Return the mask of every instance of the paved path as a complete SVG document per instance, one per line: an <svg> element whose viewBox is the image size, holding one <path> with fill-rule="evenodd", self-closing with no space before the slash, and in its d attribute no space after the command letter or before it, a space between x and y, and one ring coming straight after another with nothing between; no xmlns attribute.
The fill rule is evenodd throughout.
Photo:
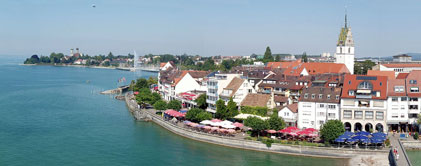
<svg viewBox="0 0 421 166"><path fill-rule="evenodd" d="M397 148L398 149L399 159L397 161L398 166L411 166L410 162L409 164L408 161L408 159L407 161L404 154L404 150L403 146L400 145L398 141L399 137L399 134L395 134L395 136L394 137L392 133L388 134L390 135L390 141L392 146Z"/></svg>

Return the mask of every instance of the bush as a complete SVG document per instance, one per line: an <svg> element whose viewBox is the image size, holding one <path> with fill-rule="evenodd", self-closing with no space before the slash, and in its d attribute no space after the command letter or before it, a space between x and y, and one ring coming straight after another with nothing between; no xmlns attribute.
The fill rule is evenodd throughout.
<svg viewBox="0 0 421 166"><path fill-rule="evenodd" d="M415 140L418 140L419 136L418 132L415 132L414 136L413 136Z"/></svg>
<svg viewBox="0 0 421 166"><path fill-rule="evenodd" d="M387 147L390 146L390 140L388 139L386 139L385 144Z"/></svg>
<svg viewBox="0 0 421 166"><path fill-rule="evenodd" d="M266 144L267 147L270 148L272 144L273 142L274 144L274 140L272 139L262 139L262 141L261 142L265 144Z"/></svg>
<svg viewBox="0 0 421 166"><path fill-rule="evenodd" d="M328 122L323 125L320 131L321 135L321 138L326 142L324 143L329 143L338 137L345 132L344 126L342 122L339 120L329 120Z"/></svg>
<svg viewBox="0 0 421 166"><path fill-rule="evenodd" d="M180 110L181 108L181 102L177 100L172 100L168 103L167 108L169 109Z"/></svg>
<svg viewBox="0 0 421 166"><path fill-rule="evenodd" d="M212 115L210 113L198 108L193 108L189 110L186 114L185 118L192 121L196 122L200 122L204 120L208 120L212 119Z"/></svg>
<svg viewBox="0 0 421 166"><path fill-rule="evenodd" d="M266 107L254 107L244 106L242 107L241 108L241 113L250 114L262 116L267 116L268 108Z"/></svg>

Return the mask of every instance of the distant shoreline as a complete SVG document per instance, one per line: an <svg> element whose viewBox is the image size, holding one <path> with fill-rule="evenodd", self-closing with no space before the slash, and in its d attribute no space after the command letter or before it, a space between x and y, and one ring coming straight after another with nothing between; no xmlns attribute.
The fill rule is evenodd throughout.
<svg viewBox="0 0 421 166"><path fill-rule="evenodd" d="M104 69L119 69L116 67L112 67L96 66L92 66L76 65L71 65L59 64L61 65L55 64L20 64L18 65L29 66L51 66L66 67L74 67L89 68Z"/></svg>

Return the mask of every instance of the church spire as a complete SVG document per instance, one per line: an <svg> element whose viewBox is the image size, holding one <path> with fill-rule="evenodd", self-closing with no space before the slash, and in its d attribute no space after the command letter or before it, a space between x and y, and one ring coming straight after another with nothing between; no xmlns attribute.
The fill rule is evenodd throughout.
<svg viewBox="0 0 421 166"><path fill-rule="evenodd" d="M347 28L347 7L345 5L345 28Z"/></svg>

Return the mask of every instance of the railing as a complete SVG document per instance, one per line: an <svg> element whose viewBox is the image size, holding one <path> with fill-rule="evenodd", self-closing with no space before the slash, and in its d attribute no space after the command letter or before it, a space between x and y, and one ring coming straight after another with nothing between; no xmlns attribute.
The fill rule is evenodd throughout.
<svg viewBox="0 0 421 166"><path fill-rule="evenodd" d="M405 149L404 148L399 138L398 141L400 148L401 146L402 153L403 153L405 158L408 165L408 166L412 166L412 165L408 156Z"/></svg>

